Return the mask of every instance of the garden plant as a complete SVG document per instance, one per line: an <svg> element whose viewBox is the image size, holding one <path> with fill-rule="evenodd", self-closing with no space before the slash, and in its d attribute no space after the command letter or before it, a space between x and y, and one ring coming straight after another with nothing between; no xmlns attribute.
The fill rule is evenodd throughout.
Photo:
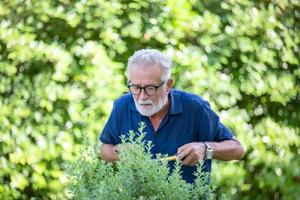
<svg viewBox="0 0 300 200"><path fill-rule="evenodd" d="M170 171L168 165L168 161L164 159L166 155L157 155L156 159L151 158L153 157L150 151L152 147L151 141L142 140L147 133L143 132L144 123L140 123L139 132L130 131L127 136L123 135L121 145L120 143L119 158L120 160L114 163L109 163L99 159L99 144L95 145L86 145L86 147L81 153L77 160L70 165L68 172L69 182L68 186L69 190L69 197L73 199L116 199L120 200L143 199L151 200L168 199L176 200L183 199L193 199L197 200L206 197L206 199L214 199L213 187L209 179L209 173L203 171L201 162L200 161L196 175L196 179L194 184L188 183L181 178L180 166L180 162L176 160L174 170Z"/></svg>

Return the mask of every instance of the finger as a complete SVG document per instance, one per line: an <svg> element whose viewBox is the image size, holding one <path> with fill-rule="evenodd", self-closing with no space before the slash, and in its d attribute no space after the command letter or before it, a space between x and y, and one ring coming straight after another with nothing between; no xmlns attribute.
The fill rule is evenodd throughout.
<svg viewBox="0 0 300 200"><path fill-rule="evenodd" d="M199 161L199 157L196 153L195 155L192 150L191 150L190 154L186 157L187 158L183 160L183 163L187 165L193 166L197 164Z"/></svg>
<svg viewBox="0 0 300 200"><path fill-rule="evenodd" d="M187 144L184 145L178 148L177 153L178 154L182 153L186 148L187 146Z"/></svg>
<svg viewBox="0 0 300 200"><path fill-rule="evenodd" d="M183 160L182 164L185 165L191 166L195 166L199 163L199 159L196 155L192 155L190 156L189 156L185 159Z"/></svg>
<svg viewBox="0 0 300 200"><path fill-rule="evenodd" d="M119 149L120 151L119 146L120 145L115 145L113 148L113 150L117 153L119 153Z"/></svg>
<svg viewBox="0 0 300 200"><path fill-rule="evenodd" d="M190 165L193 166L197 165L199 163L199 159L200 158L196 157L191 161Z"/></svg>
<svg viewBox="0 0 300 200"><path fill-rule="evenodd" d="M182 163L181 161L182 165L191 165L192 161L194 160L193 155L190 154L188 155L182 160L181 159Z"/></svg>
<svg viewBox="0 0 300 200"><path fill-rule="evenodd" d="M181 152L177 154L177 158L178 160L182 160L185 159L186 156L190 153L190 149L188 148L185 149L181 151Z"/></svg>

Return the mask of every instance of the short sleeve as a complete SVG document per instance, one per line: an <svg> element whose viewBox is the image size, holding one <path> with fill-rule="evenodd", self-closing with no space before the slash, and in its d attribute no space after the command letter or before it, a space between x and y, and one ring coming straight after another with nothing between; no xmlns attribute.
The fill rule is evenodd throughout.
<svg viewBox="0 0 300 200"><path fill-rule="evenodd" d="M121 142L120 139L120 132L118 129L118 117L117 106L116 101L113 106L113 108L107 122L106 123L100 135L99 134L99 139L102 143L109 144L118 144Z"/></svg>
<svg viewBox="0 0 300 200"><path fill-rule="evenodd" d="M199 132L202 136L199 137L206 141L217 141L217 142L225 140L230 140L233 138L233 134L226 126L222 124L218 116L211 108L208 102L205 101L202 105L201 112L202 116L200 118L200 128L199 126L200 131Z"/></svg>

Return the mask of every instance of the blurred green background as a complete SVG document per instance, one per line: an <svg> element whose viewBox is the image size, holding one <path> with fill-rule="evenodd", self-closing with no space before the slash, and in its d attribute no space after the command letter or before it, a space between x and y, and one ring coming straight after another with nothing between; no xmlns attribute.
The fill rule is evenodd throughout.
<svg viewBox="0 0 300 200"><path fill-rule="evenodd" d="M175 88L182 89L199 94L209 101L227 126L232 129L245 146L247 152L240 162L215 162L213 168L213 182L217 187L217 193L220 198L231 199L299 199L300 177L300 90L300 52L300 4L298 0L276 0L272 1L232 0L219 1L213 0L154 0L150 1L102 0L1 0L0 6L0 199L65 199L65 186L64 163L75 159L83 142L83 136L95 142L110 112L113 100L126 92L124 71L128 57L140 48L158 48L174 58Z"/></svg>

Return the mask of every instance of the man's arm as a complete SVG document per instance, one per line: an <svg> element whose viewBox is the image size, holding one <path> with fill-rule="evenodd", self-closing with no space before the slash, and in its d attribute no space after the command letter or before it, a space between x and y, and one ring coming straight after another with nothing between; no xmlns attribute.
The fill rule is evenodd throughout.
<svg viewBox="0 0 300 200"><path fill-rule="evenodd" d="M102 144L100 148L100 157L101 159L109 162L113 162L118 160L118 149L117 145L107 144Z"/></svg>
<svg viewBox="0 0 300 200"><path fill-rule="evenodd" d="M221 142L205 142L213 148L214 152L214 154L213 158L216 159L226 161L234 160L238 160L242 158L244 151L243 147L239 141L235 138L231 139L233 140L225 140ZM199 161L204 159L205 157L205 152L206 148L203 142L191 142L193 143L189 143L182 146L178 149L177 154L178 154L177 159L181 160L183 165L196 165Z"/></svg>
<svg viewBox="0 0 300 200"><path fill-rule="evenodd" d="M235 160L239 160L243 157L244 153L244 149L240 142L235 138L231 139L233 140L227 140L220 142L207 142L214 150L214 154L213 158L216 159L226 161Z"/></svg>

